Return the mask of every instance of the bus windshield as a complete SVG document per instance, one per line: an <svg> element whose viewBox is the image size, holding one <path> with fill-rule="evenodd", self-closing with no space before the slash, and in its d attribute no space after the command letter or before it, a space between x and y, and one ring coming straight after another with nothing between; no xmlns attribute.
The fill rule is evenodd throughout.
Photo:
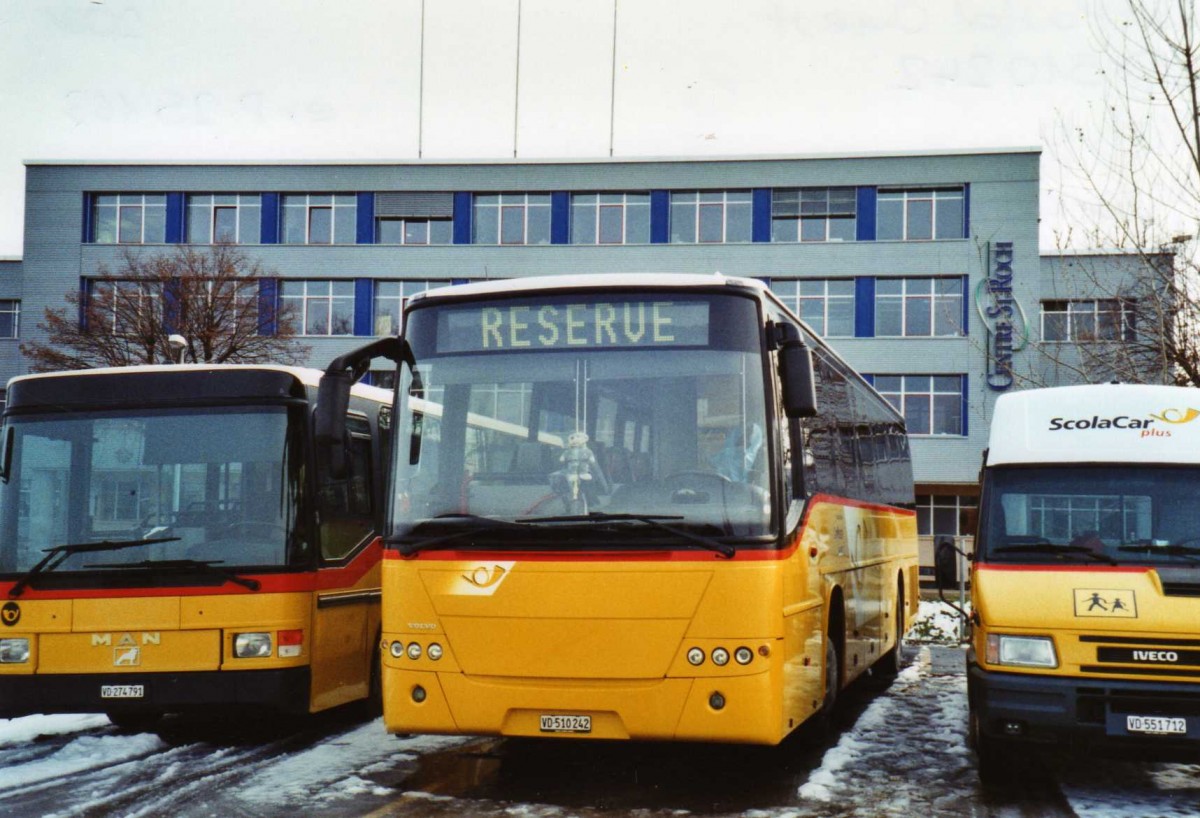
<svg viewBox="0 0 1200 818"><path fill-rule="evenodd" d="M392 535L435 534L438 527L478 525L493 522L552 523L642 517L714 536L762 536L772 531L763 363L756 302L746 298L691 296L620 301L575 296L572 302L552 297L508 307L475 325L476 336L463 329L481 308L429 307L411 312L407 332L417 364L402 371ZM512 324L530 327L527 339L513 331ZM466 312L462 323L446 312ZM596 537L612 538L612 531L596 531Z"/></svg>
<svg viewBox="0 0 1200 818"><path fill-rule="evenodd" d="M982 558L993 562L1047 562L1051 563L1164 565L1200 568L1200 507L1195 498L1200 495L1200 468L1122 464L1118 466L1064 466L1028 468L993 467L988 471L982 515Z"/></svg>
<svg viewBox="0 0 1200 818"><path fill-rule="evenodd" d="M296 523L302 483L301 417L284 407L239 407L235 408L172 409L134 414L124 411L10 416L7 422L12 432L9 479L0 487L0 573L26 572L39 563L48 548L120 541L120 549L71 553L53 572L143 570L202 561L226 567L288 565L306 550Z"/></svg>

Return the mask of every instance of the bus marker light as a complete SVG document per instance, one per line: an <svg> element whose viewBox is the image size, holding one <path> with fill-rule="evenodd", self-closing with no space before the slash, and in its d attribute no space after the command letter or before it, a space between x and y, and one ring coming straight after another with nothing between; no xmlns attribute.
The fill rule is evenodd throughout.
<svg viewBox="0 0 1200 818"><path fill-rule="evenodd" d="M430 660L437 661L443 656L443 648L437 643L431 643L427 650L427 655Z"/></svg>
<svg viewBox="0 0 1200 818"><path fill-rule="evenodd" d="M404 654L404 644L400 641L393 641L390 645L389 651L394 658L401 658Z"/></svg>
<svg viewBox="0 0 1200 818"><path fill-rule="evenodd" d="M763 657L769 657L770 653L770 647L767 645L761 645L758 649L759 655Z"/></svg>
<svg viewBox="0 0 1200 818"><path fill-rule="evenodd" d="M699 666L705 661L705 653L700 648L694 647L687 652L687 661L694 666Z"/></svg>
<svg viewBox="0 0 1200 818"><path fill-rule="evenodd" d="M754 654L748 647L740 647L735 650L734 657L735 661L740 665L747 665L752 661Z"/></svg>
<svg viewBox="0 0 1200 818"><path fill-rule="evenodd" d="M712 651L711 656L713 663L719 666L723 666L727 664L730 658L728 651L723 648L717 648Z"/></svg>
<svg viewBox="0 0 1200 818"><path fill-rule="evenodd" d="M415 660L420 659L422 652L422 648L419 643L413 642L407 647L407 654L410 659Z"/></svg>
<svg viewBox="0 0 1200 818"><path fill-rule="evenodd" d="M278 656L281 658L291 658L300 656L302 652L303 640L303 631L299 629L294 629L290 630L282 630L277 633L278 645Z"/></svg>

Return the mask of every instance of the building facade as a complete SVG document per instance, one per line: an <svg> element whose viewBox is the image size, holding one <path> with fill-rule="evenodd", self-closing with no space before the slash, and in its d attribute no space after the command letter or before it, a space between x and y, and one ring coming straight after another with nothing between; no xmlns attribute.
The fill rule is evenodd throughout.
<svg viewBox="0 0 1200 818"><path fill-rule="evenodd" d="M171 252L178 245L236 244L271 273L257 283L260 308L292 305L315 367L373 337L397 332L405 298L428 287L493 278L587 272L719 273L762 279L906 415L912 439L921 534L965 534L964 517L975 502L976 481L994 399L1036 369L1030 344L1040 330L1042 300L1065 301L1053 262L1038 253L1039 150L1017 149L982 152L942 152L819 157L342 164L136 164L28 163L23 260L0 262L0 375L5 379L28 371L18 341L46 339L38 326L45 309L61 307L68 293L88 294L127 252Z"/></svg>

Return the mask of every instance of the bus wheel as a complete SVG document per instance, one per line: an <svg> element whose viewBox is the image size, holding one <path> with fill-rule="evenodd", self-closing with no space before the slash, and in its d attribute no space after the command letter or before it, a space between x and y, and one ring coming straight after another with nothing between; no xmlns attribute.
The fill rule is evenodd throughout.
<svg viewBox="0 0 1200 818"><path fill-rule="evenodd" d="M832 735L834 731L834 716L839 690L839 684L841 671L838 651L831 634L826 640L824 678L824 698L822 704L815 717L816 732L819 738L824 739Z"/></svg>
<svg viewBox="0 0 1200 818"><path fill-rule="evenodd" d="M117 711L104 713L114 726L125 732L155 732L162 718L162 714L157 712L129 711Z"/></svg>
<svg viewBox="0 0 1200 818"><path fill-rule="evenodd" d="M986 735L981 729L977 712L971 709L968 722L968 744L975 751L980 782L986 786L1004 784L1013 778L1014 756L1010 749L998 739Z"/></svg>
<svg viewBox="0 0 1200 818"><path fill-rule="evenodd" d="M879 675L886 679L891 679L897 676L904 667L904 660L902 642L904 634L903 623L903 615L905 602L903 588L898 588L896 604L894 614L894 633L895 639L893 648L882 656L880 658L876 666Z"/></svg>

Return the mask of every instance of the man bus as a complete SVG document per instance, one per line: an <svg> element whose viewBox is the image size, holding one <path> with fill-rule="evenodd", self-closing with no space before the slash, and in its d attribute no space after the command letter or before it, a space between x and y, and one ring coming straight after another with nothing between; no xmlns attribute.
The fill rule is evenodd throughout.
<svg viewBox="0 0 1200 818"><path fill-rule="evenodd" d="M382 352L401 362L397 380L397 436L383 574L383 672L386 727L393 732L684 740L776 744L806 720L829 713L840 689L873 666L895 673L906 622L917 606L917 552L911 469L903 418L759 281L683 275L596 275L524 279L450 287L413 298L407 308L404 341L384 341L332 363L321 389L342 390L365 358Z"/></svg>
<svg viewBox="0 0 1200 818"><path fill-rule="evenodd" d="M118 725L149 727L164 713L237 707L245 711L311 712L370 697L379 626L380 497L390 424L390 392L358 385L338 421L344 426L343 473L337 480L315 452L310 425L320 372L279 366L197 366L112 368L19 377L9 383L0 474L0 716L61 712L105 712Z"/></svg>
<svg viewBox="0 0 1200 818"><path fill-rule="evenodd" d="M1014 756L1035 748L1101 748L1138 759L1149 755L1193 757L1200 747L1200 525L1200 411L1195 388L1110 384L1038 389L1003 395L996 403L983 470L979 525L970 577L973 630L967 661L970 735L984 779L1004 777ZM953 583L954 555L939 548L939 585Z"/></svg>

